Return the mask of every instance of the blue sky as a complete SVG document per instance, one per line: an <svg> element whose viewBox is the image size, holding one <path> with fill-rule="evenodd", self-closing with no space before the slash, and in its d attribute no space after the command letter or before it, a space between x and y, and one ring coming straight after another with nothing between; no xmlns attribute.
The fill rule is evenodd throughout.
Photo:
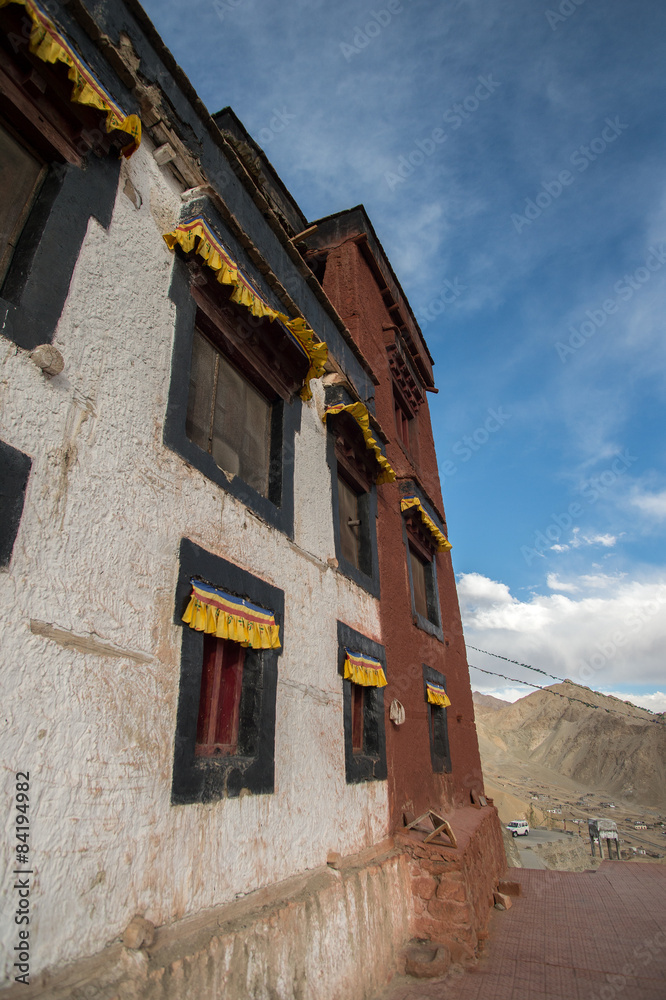
<svg viewBox="0 0 666 1000"><path fill-rule="evenodd" d="M263 148L310 220L363 202L430 344L440 394L429 397L467 642L665 711L664 650L666 646L666 394L666 141L664 50L666 10L653 0L560 0L552 5L535 0L381 0L376 4L314 0L146 0L145 8L211 113L229 104ZM514 699L518 690L472 670L472 686ZM470 651L469 661L526 680L530 673Z"/></svg>

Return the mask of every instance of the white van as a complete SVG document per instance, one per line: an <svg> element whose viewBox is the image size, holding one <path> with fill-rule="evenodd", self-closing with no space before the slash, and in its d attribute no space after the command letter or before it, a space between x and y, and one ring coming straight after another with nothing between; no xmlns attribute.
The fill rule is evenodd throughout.
<svg viewBox="0 0 666 1000"><path fill-rule="evenodd" d="M529 826L527 821L523 820L517 820L507 823L507 829L512 833L513 837L520 836L525 836L529 834Z"/></svg>

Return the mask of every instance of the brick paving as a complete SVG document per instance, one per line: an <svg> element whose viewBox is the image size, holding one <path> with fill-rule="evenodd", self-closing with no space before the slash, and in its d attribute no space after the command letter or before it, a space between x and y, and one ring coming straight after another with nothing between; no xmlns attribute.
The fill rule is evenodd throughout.
<svg viewBox="0 0 666 1000"><path fill-rule="evenodd" d="M383 1000L666 1000L666 866L628 862L604 861L595 873L510 869L506 877L521 883L524 891L508 911L492 911L486 950L475 966L461 973L453 973L443 980L398 980L381 995Z"/></svg>

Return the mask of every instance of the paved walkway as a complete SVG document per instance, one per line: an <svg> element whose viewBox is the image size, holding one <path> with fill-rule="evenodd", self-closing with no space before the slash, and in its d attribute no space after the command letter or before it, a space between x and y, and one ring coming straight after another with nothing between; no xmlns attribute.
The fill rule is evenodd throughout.
<svg viewBox="0 0 666 1000"><path fill-rule="evenodd" d="M666 1000L666 866L628 862L604 861L595 873L510 869L506 877L522 883L524 896L515 899L509 911L493 910L485 952L473 968L439 981L401 979L381 995L383 1000Z"/></svg>

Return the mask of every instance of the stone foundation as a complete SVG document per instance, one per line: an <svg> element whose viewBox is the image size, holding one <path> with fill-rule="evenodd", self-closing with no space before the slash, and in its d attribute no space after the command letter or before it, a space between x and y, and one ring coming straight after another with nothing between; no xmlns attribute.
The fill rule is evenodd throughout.
<svg viewBox="0 0 666 1000"><path fill-rule="evenodd" d="M417 834L399 833L395 840L410 858L409 868L414 905L414 937L448 944L454 962L472 958L485 938L485 930L499 880L506 868L506 862L499 819L495 807L490 806L481 808L464 808L456 811L451 821L457 840L457 848L424 844Z"/></svg>
<svg viewBox="0 0 666 1000"><path fill-rule="evenodd" d="M364 853L333 861L336 867L323 867L250 894L231 903L157 929L153 943L134 950L117 941L96 955L70 966L31 977L31 997L40 1000L218 1000L340 1000L369 1000L394 974L404 972L406 944L415 937L445 944L453 962L469 960L480 949L498 881L506 866L498 817L494 807L458 809L450 819L459 843L457 849L419 844L418 836L401 833ZM23 987L14 986L1 993L3 1000L23 997Z"/></svg>

